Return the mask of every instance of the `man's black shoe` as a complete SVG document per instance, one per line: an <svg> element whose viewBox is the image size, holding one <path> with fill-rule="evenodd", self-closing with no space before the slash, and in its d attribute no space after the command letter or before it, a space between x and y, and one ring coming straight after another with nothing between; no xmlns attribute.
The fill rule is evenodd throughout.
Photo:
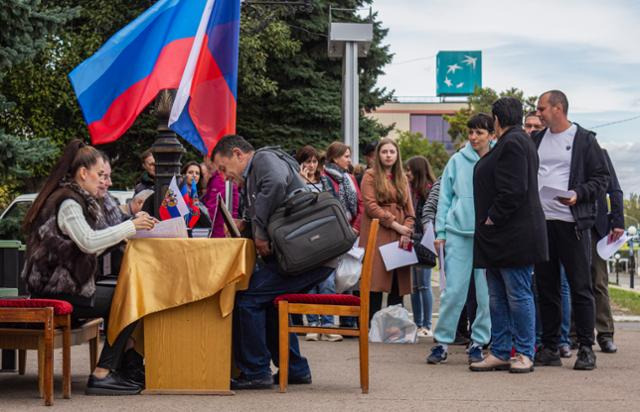
<svg viewBox="0 0 640 412"><path fill-rule="evenodd" d="M288 379L288 383L289 385L310 384L312 383L312 378L310 374L300 377L295 377L289 376ZM277 385L279 384L279 372L273 376L273 383Z"/></svg>
<svg viewBox="0 0 640 412"><path fill-rule="evenodd" d="M578 349L577 359L574 365L574 370L592 370L596 368L596 356L591 347L592 346L580 346L579 351Z"/></svg>
<svg viewBox="0 0 640 412"><path fill-rule="evenodd" d="M535 366L562 366L562 362L558 351L553 351L547 348L542 347L536 354L535 357Z"/></svg>
<svg viewBox="0 0 640 412"><path fill-rule="evenodd" d="M114 371L111 371L107 376L101 379L98 378L93 375L90 375L85 392L86 395L104 395L109 396L132 395L138 394L143 389L140 386L124 378Z"/></svg>
<svg viewBox="0 0 640 412"><path fill-rule="evenodd" d="M231 389L234 390L257 389L271 389L273 386L273 377L270 375L261 378L250 380L242 376L236 379L231 379Z"/></svg>
<svg viewBox="0 0 640 412"><path fill-rule="evenodd" d="M616 353L617 351L617 347L613 341L613 340L608 339L600 342L599 341L599 345L600 347L602 352L607 353Z"/></svg>

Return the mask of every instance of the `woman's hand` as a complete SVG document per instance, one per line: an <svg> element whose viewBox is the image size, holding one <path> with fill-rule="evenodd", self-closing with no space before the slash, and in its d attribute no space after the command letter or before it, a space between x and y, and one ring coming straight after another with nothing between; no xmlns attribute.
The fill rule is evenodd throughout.
<svg viewBox="0 0 640 412"><path fill-rule="evenodd" d="M158 221L145 212L139 212L133 220L132 220L137 231L138 230L148 230L152 229Z"/></svg>
<svg viewBox="0 0 640 412"><path fill-rule="evenodd" d="M409 246L411 242L411 241L410 237L403 235L400 238L399 243L399 247L406 250L409 250Z"/></svg>
<svg viewBox="0 0 640 412"><path fill-rule="evenodd" d="M442 245L443 251L446 243L446 240L444 239L436 239L434 242L434 246L437 253L439 253L440 248Z"/></svg>
<svg viewBox="0 0 640 412"><path fill-rule="evenodd" d="M405 236L410 237L413 233L411 229L396 222L392 222L392 229L393 229L402 236Z"/></svg>

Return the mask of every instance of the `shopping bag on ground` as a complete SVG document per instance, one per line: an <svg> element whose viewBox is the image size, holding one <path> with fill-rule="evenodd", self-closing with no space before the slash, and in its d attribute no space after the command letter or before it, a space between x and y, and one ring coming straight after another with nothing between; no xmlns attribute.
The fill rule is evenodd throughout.
<svg viewBox="0 0 640 412"><path fill-rule="evenodd" d="M409 317L409 312L399 304L387 307L375 313L371 321L371 326L369 334L369 338L370 342L385 343L416 343L417 335L417 326Z"/></svg>

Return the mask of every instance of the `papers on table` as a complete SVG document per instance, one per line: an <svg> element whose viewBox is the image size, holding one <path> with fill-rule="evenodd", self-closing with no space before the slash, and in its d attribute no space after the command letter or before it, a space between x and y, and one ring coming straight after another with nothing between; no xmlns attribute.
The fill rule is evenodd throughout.
<svg viewBox="0 0 640 412"><path fill-rule="evenodd" d="M558 198L564 198L569 199L575 195L575 192L570 190L564 190L547 186L543 186L539 191L539 195L542 203L545 203L545 200L558 200Z"/></svg>
<svg viewBox="0 0 640 412"><path fill-rule="evenodd" d="M154 228L150 230L138 230L133 238L187 238L188 236L187 230L184 218L180 217L174 218L162 221L156 224Z"/></svg>
<svg viewBox="0 0 640 412"><path fill-rule="evenodd" d="M439 284L440 290L441 292L445 290L446 288L446 280L444 255L445 255L444 251L444 247L443 244L440 244L439 249L438 255L439 271L439 280L440 286Z"/></svg>
<svg viewBox="0 0 640 412"><path fill-rule="evenodd" d="M409 251L406 250L399 247L399 242L397 241L379 247L380 252L387 271L406 266L412 265L418 263L418 258L413 248Z"/></svg>
<svg viewBox="0 0 640 412"><path fill-rule="evenodd" d="M604 260L608 259L617 251L623 246L628 239L625 233L616 241L609 243L607 236L598 241L596 246L598 255Z"/></svg>
<svg viewBox="0 0 640 412"><path fill-rule="evenodd" d="M439 253L435 249L434 243L435 239L435 234L433 224L430 220L425 226L424 230L424 234L421 240L421 245L425 247L435 254L437 255Z"/></svg>

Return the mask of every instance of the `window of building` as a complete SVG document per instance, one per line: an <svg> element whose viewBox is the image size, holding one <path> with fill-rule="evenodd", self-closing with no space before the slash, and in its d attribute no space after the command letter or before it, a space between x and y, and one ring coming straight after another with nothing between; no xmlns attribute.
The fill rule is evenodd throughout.
<svg viewBox="0 0 640 412"><path fill-rule="evenodd" d="M417 132L421 133L430 141L436 141L444 144L446 150L450 152L454 150L454 146L448 133L450 126L441 114L412 114L410 117L410 124L411 132Z"/></svg>

